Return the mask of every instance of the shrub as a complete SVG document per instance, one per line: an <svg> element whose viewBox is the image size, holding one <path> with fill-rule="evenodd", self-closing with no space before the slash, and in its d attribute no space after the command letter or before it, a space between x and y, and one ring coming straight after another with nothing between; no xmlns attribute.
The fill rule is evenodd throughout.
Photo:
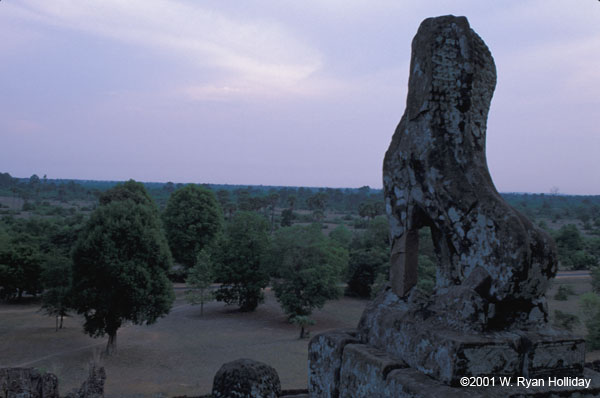
<svg viewBox="0 0 600 398"><path fill-rule="evenodd" d="M554 320L553 325L561 329L572 331L574 326L579 323L579 318L575 315L563 312L559 310L555 310L554 315Z"/></svg>
<svg viewBox="0 0 600 398"><path fill-rule="evenodd" d="M568 296L570 295L574 295L575 294L571 286L569 285L562 285L560 286L559 286L558 290L554 297L555 300L564 301L568 300Z"/></svg>

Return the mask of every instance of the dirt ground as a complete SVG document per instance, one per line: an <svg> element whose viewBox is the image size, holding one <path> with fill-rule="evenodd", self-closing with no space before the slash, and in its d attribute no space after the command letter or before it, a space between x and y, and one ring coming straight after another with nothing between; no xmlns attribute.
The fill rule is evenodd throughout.
<svg viewBox="0 0 600 398"><path fill-rule="evenodd" d="M287 322L272 294L268 291L265 303L253 313L240 313L234 308L215 302L207 304L202 318L199 306L191 306L181 299L182 291L177 289L179 297L169 315L150 326L127 325L118 331L118 354L109 358L100 358L100 352L105 348L106 338L92 339L82 332L82 318L70 317L65 320L66 329L54 332L54 319L41 314L37 303L0 304L0 367L13 366L33 367L54 373L59 377L61 396L79 386L86 376L88 364L91 360L100 360L107 370L106 397L171 397L179 395L198 395L210 392L214 374L223 363L240 358L250 358L270 364L277 368L284 389L307 388L307 340L298 340L298 328ZM329 329L355 327L367 302L363 300L345 298L330 303L313 314L317 324L311 328L312 334ZM578 295L591 290L589 278L573 277L557 278L548 294L550 314L556 309L578 315ZM552 298L561 284L570 284L577 295L570 296L568 301L557 301ZM600 351L587 353L587 360L600 359ZM575 329L576 333L585 334L585 328L580 324Z"/></svg>
<svg viewBox="0 0 600 398"><path fill-rule="evenodd" d="M253 313L239 313L235 308L214 302L205 306L204 316L200 317L200 306L190 306L179 298L168 316L149 326L128 325L118 331L118 352L114 357L100 359L107 370L106 397L171 397L179 395L197 395L210 392L213 376L223 363L240 358L250 358L270 364L278 371L284 389L307 388L307 339L300 340L297 327L288 323L278 304L271 293L267 293L266 302ZM66 329L55 332L53 319L38 312L39 304L27 304L0 304L0 367L13 366L33 367L54 373L59 377L61 396L79 386L86 376L89 361L98 358L106 343L106 338L92 339L82 332L82 318L72 317L65 320ZM314 313L315 325L310 328L312 334L329 329L355 327L366 304L364 300L344 298L329 304Z"/></svg>

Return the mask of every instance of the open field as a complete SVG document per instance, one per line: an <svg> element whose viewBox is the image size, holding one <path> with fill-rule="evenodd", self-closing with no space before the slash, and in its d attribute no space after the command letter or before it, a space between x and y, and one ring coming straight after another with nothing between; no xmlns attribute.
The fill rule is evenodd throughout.
<svg viewBox="0 0 600 398"><path fill-rule="evenodd" d="M272 294L268 291L265 304L252 313L241 313L230 307L214 302L206 305L201 319L199 306L191 306L179 298L168 316L149 326L128 325L118 331L118 353L113 357L102 360L107 372L106 397L170 397L178 395L197 395L210 392L213 376L223 363L240 358L250 358L267 363L277 368L284 389L307 388L307 339L298 340L299 330L288 322ZM54 332L54 319L37 312L40 305L35 304L0 304L0 367L13 366L30 366L55 373L59 377L61 395L80 385L87 375L87 364L106 345L106 338L93 339L83 334L81 317L65 318L66 329ZM344 298L338 301L328 303L323 309L313 314L317 324L311 328L312 334L326 329L355 327L366 304L364 300Z"/></svg>
<svg viewBox="0 0 600 398"><path fill-rule="evenodd" d="M268 363L276 368L281 378L283 389L306 388L307 340L298 340L298 328L287 322L271 292L267 292L266 302L253 313L239 313L235 308L214 302L205 306L205 315L200 317L200 307L188 305L182 298L182 290L177 290L178 298L170 314L151 326L128 325L120 329L118 335L118 352L114 357L101 359L107 371L106 397L172 397L178 395L196 395L209 392L214 374L223 363L239 358L251 358ZM38 313L38 303L0 304L0 366L32 366L59 375L61 395L79 386L86 376L88 362L104 349L107 338L93 339L82 333L82 319L77 316L65 319L66 329L54 332L54 319ZM327 329L355 327L367 301L349 298L329 303L313 315L317 323L311 330L313 334ZM548 295L551 315L557 309L578 315L578 295L591 290L590 281L588 277L563 277L556 279ZM576 294L567 301L557 301L552 298L561 284L570 284ZM600 351L588 353L587 360L600 359ZM576 333L585 334L585 328L580 323L575 329Z"/></svg>

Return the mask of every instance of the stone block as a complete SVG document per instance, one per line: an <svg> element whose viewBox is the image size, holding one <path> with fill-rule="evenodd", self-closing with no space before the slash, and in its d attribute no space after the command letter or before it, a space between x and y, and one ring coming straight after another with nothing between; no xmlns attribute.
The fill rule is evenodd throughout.
<svg viewBox="0 0 600 398"><path fill-rule="evenodd" d="M308 373L308 384L309 394L311 398L339 398L339 383L340 371L342 363L342 355L346 345L358 343L356 330L352 329L344 329L338 330L330 331L316 335L311 340L309 344Z"/></svg>
<svg viewBox="0 0 600 398"><path fill-rule="evenodd" d="M561 375L578 373L583 369L585 347L584 340L567 332L548 327L533 331L522 331L516 330L480 333L450 329L442 318L443 314L424 311L415 303L398 298L389 288L369 305L365 311L359 325L359 334L362 342L388 352L392 356L404 360L407 364L444 383L456 385L462 376L473 376L486 375L507 376L556 374Z"/></svg>
<svg viewBox="0 0 600 398"><path fill-rule="evenodd" d="M58 398L58 379L54 374L48 373L41 373L37 370L32 368L0 368L0 396L8 398Z"/></svg>
<svg viewBox="0 0 600 398"><path fill-rule="evenodd" d="M384 393L387 376L392 370L407 367L407 365L402 361L394 359L384 352L373 347L361 344L350 344L345 347L343 354L342 365L340 373L340 397L367 398L386 398Z"/></svg>

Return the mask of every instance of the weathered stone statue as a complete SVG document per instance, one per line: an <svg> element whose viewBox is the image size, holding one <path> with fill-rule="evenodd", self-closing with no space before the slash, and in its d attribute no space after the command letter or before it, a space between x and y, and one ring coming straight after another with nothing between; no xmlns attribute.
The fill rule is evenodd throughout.
<svg viewBox="0 0 600 398"><path fill-rule="evenodd" d="M368 305L356 330L331 332L314 337L309 348L309 389L311 397L495 397L550 396L559 390L552 387L532 390L518 387L472 388L459 387L461 377L468 376L543 378L549 376L590 378L592 389L579 388L561 389L561 397L577 392L588 398L600 394L600 375L584 368L584 340L549 326L545 293L557 269L556 250L552 239L506 203L496 191L488 171L485 153L486 120L496 80L495 66L489 50L464 17L444 16L423 21L413 41L407 106L384 159L383 177L386 205L392 237L390 286ZM438 264L434 294L426 297L417 290L418 230L423 227L431 228Z"/></svg>
<svg viewBox="0 0 600 398"><path fill-rule="evenodd" d="M431 228L438 263L437 292L441 306L447 305L449 297L460 298L473 302L473 309L452 314L463 319L466 326L481 330L503 328L516 322L523 326L546 321L544 294L557 269L557 259L554 244L548 235L507 204L496 191L487 168L485 149L486 124L489 108L496 82L495 66L490 52L479 36L470 28L466 18L442 17L423 21L413 42L407 108L395 132L385 158L383 172L386 207L391 226L392 248L391 280L394 293L401 297L408 295L417 278L418 230L426 226Z"/></svg>

